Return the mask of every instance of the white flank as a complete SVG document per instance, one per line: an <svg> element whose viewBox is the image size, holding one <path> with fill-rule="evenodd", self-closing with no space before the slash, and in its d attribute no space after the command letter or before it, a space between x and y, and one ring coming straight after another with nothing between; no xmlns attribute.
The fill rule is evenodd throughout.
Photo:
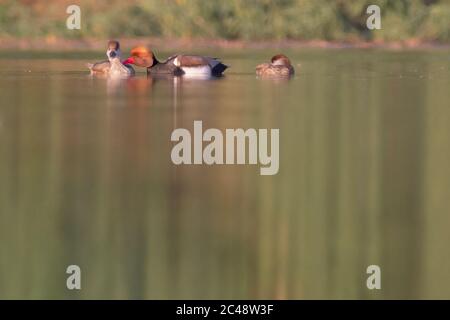
<svg viewBox="0 0 450 320"><path fill-rule="evenodd" d="M182 67L183 72L184 70L185 75L192 76L211 76L211 68L208 64L204 66L186 67Z"/></svg>

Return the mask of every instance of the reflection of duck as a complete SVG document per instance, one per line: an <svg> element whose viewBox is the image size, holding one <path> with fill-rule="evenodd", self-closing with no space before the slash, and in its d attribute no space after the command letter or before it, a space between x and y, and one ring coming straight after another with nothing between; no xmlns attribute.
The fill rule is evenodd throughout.
<svg viewBox="0 0 450 320"><path fill-rule="evenodd" d="M87 65L92 74L107 74L113 76L129 76L134 74L134 69L129 65L125 64L120 61L121 56L120 45L118 41L113 40L108 42L108 48L106 54L109 60Z"/></svg>
<svg viewBox="0 0 450 320"><path fill-rule="evenodd" d="M203 56L193 55L174 55L162 62L158 61L153 52L145 47L136 47L131 52L131 56L123 62L125 63L133 64L140 67L146 67L148 74L162 74L181 75L204 76L221 76L223 72L227 69L227 66L222 63L217 59Z"/></svg>
<svg viewBox="0 0 450 320"><path fill-rule="evenodd" d="M288 57L282 54L278 54L271 58L271 63L267 63L261 64L256 67L256 74L261 77L288 77L292 76L295 72Z"/></svg>

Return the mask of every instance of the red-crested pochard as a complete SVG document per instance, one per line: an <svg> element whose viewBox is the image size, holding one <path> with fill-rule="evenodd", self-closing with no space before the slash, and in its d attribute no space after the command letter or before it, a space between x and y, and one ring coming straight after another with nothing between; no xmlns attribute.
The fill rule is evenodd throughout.
<svg viewBox="0 0 450 320"><path fill-rule="evenodd" d="M293 75L295 71L288 57L282 54L277 54L271 58L271 63L267 63L261 64L256 67L256 72L257 76L262 77L289 77Z"/></svg>
<svg viewBox="0 0 450 320"><path fill-rule="evenodd" d="M108 60L103 61L92 64L87 65L91 72L91 74L104 74L114 76L129 76L135 74L134 70L131 65L127 64L124 60L124 63L121 62L121 56L120 45L118 41L112 40L108 42L108 46L106 54L108 58Z"/></svg>
<svg viewBox="0 0 450 320"><path fill-rule="evenodd" d="M140 67L146 67L148 74L168 74L177 75L200 76L221 76L228 67L216 58L194 55L183 55L179 54L173 55L161 63L151 50L145 47L140 46L131 50L131 56L123 62L127 64L133 64Z"/></svg>

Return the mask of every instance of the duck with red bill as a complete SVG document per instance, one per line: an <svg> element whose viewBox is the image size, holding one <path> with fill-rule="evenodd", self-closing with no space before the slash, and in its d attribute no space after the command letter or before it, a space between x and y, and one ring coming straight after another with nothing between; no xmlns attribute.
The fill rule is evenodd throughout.
<svg viewBox="0 0 450 320"><path fill-rule="evenodd" d="M123 62L125 63L147 68L147 74L164 75L180 75L193 76L210 77L212 76L217 77L221 76L228 67L218 59L205 56L176 54L171 56L164 61L160 62L156 57L152 50L142 46L131 49L131 56Z"/></svg>

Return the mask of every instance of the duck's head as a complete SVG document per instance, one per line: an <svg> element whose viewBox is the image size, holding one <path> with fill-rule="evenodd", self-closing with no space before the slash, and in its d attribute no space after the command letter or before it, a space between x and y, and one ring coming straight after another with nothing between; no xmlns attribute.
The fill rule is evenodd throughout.
<svg viewBox="0 0 450 320"><path fill-rule="evenodd" d="M121 56L120 45L118 41L114 40L110 40L108 43L108 46L106 54L108 58L109 61L118 60L119 60Z"/></svg>
<svg viewBox="0 0 450 320"><path fill-rule="evenodd" d="M272 65L278 65L287 66L291 66L291 63L288 57L282 54L277 54L271 58L271 61Z"/></svg>
<svg viewBox="0 0 450 320"><path fill-rule="evenodd" d="M123 62L125 64L133 64L139 67L143 67L148 68L153 66L156 62L157 61L152 51L146 47L143 46L139 46L132 49L130 57Z"/></svg>

